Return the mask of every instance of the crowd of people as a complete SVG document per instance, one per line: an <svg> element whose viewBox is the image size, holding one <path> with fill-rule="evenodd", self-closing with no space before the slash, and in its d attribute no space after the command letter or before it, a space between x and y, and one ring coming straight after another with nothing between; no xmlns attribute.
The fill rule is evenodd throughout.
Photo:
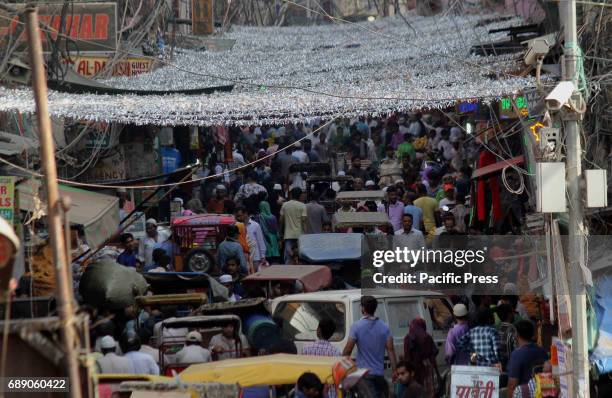
<svg viewBox="0 0 612 398"><path fill-rule="evenodd" d="M480 187L471 181L472 167L478 163L484 148L477 138L465 134L461 125L442 113L395 115L385 119L373 118L337 121L322 128L320 123L230 129L229 136L233 144L232 157L220 161L217 152L203 160L204 167L198 176L219 175L205 180L190 192L180 189L173 199L179 209L179 217L206 214L232 214L237 222L227 228L226 236L216 249L217 281L228 289L229 302L257 296L261 292L245 290L241 279L272 264L300 264L298 241L303 234L342 232L334 229L328 209L320 202L333 202L338 192L384 190L384 199L379 201L337 202L336 212L382 212L387 214L392 227L369 229L362 232L403 236L403 244L419 247L435 244L436 237L447 234L469 234L514 233L518 231L525 203L520 195L502 198L509 206L482 203L468 198ZM389 326L375 316L377 301L372 297L362 297L363 317L350 326L349 341L341 352L329 342L335 330L334 320L324 318L319 324L316 341L300 352L307 355L350 356L357 347L357 366L369 369L367 383L381 396L387 396L389 389L385 376L385 356L390 360L395 382L395 395L399 397L433 397L439 395L441 378L437 363L438 348L428 333L425 321L420 318L410 319L403 352L396 355ZM500 296L492 311L490 301L476 295L464 303L454 300L455 325L449 332L445 350L446 363L497 366L508 374L507 385L512 393L528 383L534 363L546 357L533 343L533 325L527 320L519 320L516 295ZM159 374L159 350L150 344L158 329L159 320L176 313L161 314L146 309L137 314L132 307L121 314L95 313L91 318L99 324L93 329L98 353L97 364L100 372ZM131 232L120 235L122 251L115 261L144 273L174 271L173 260L176 254L170 230L150 217L146 222L145 236L138 240ZM197 332L188 332L184 349L170 357L164 357L166 363L201 363L250 353L248 340L229 324L206 345ZM329 163L337 176L353 177L307 186L308 174L293 165ZM305 374L297 384L300 396L334 396L334 391L310 374ZM293 343L288 341L289 348L276 351L298 353ZM275 295L288 293L277 285ZM492 216L500 207L504 208L500 216ZM482 218L478 206L486 206ZM236 172L223 173L241 166Z"/></svg>

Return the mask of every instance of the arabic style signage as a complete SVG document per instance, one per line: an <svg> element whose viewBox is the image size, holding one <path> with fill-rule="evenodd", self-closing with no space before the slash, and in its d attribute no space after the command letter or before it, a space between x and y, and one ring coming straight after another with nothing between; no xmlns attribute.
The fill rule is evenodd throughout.
<svg viewBox="0 0 612 398"><path fill-rule="evenodd" d="M14 211L15 207L14 204L15 196L14 192L15 182L15 177L9 176L2 176L0 179L0 216L11 224L15 223L14 222Z"/></svg>
<svg viewBox="0 0 612 398"><path fill-rule="evenodd" d="M116 51L117 38L116 3L108 2L96 2L94 3L70 3L65 19L63 32L69 39L66 44L69 51L90 52L105 52ZM41 38L45 52L50 50L50 40L56 40L60 29L63 3L59 2L52 4L38 4L39 21L43 24L41 31ZM14 16L9 21L9 14L0 10L0 15L6 18L0 18L0 48L11 37L20 32L18 40L22 43L19 49L26 49L27 39L25 31L18 16ZM15 8L22 9L24 5L15 4Z"/></svg>

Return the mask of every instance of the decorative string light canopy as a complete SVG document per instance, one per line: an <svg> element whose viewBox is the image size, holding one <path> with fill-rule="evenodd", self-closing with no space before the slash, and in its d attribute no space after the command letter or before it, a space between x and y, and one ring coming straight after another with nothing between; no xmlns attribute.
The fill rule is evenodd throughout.
<svg viewBox="0 0 612 398"><path fill-rule="evenodd" d="M444 108L462 100L481 100L486 102L517 93L524 87L535 85L532 77L513 77L507 73L518 69L520 57L516 54L483 57L468 54L472 46L503 39L504 33L489 34L488 30L518 25L523 22L518 18L486 24L481 21L492 19L497 15L470 15L466 16L410 17L410 26L398 18L388 18L357 24L336 24L302 27L236 27L221 37L237 40L232 50L215 52L178 49L172 62L151 73L137 76L113 78L104 82L115 87L145 90L179 90L231 84L235 84L234 91L204 95L112 95L72 94L49 91L49 104L51 115L83 120L160 125L214 125L277 124L340 114L349 117L384 114L395 111ZM31 90L0 88L0 111L34 112L34 105Z"/></svg>

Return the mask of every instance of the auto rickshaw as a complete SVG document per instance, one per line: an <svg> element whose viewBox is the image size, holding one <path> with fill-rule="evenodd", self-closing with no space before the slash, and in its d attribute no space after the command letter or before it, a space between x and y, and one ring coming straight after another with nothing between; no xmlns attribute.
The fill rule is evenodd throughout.
<svg viewBox="0 0 612 398"><path fill-rule="evenodd" d="M179 294L192 293L201 293L205 294L210 302L217 300L223 301L227 299L227 289L214 278L207 274L196 272L150 272L142 274L149 285L149 290L155 295Z"/></svg>
<svg viewBox="0 0 612 398"><path fill-rule="evenodd" d="M180 318L169 318L161 322L160 326L155 328L156 339L159 343L159 350L160 356L159 360L160 368L160 373L167 376L171 376L175 373L179 373L185 369L190 364L172 363L173 356L185 345L187 332L196 331L202 335L202 347L208 347L211 339L214 335L221 333L223 327L228 321L234 323L234 327L237 332L241 330L242 325L241 320L237 315L216 315L214 316L192 316ZM242 357L242 350L238 349L237 355Z"/></svg>
<svg viewBox="0 0 612 398"><path fill-rule="evenodd" d="M261 270L242 279L243 285L256 284L263 289L267 298L273 298L279 296L279 292L275 291L275 285L280 284L280 288L281 292L287 290L287 294L302 292L313 292L321 290L330 286L332 281L332 274L330 268L326 266L312 265L294 265L290 266L280 265L272 265Z"/></svg>
<svg viewBox="0 0 612 398"><path fill-rule="evenodd" d="M343 186L352 185L354 178L351 176L332 176L328 175L326 176L317 176L309 177L306 181L306 191L308 200L317 199L319 203L325 207L327 214L333 214L338 208L336 191L333 188L335 182L341 187ZM315 196L316 193L320 193L316 197Z"/></svg>
<svg viewBox="0 0 612 398"><path fill-rule="evenodd" d="M98 392L97 396L100 398L130 397L130 392L122 392L121 383L128 382L175 382L172 378L168 377L151 375L137 374L94 374L93 379L94 385Z"/></svg>
<svg viewBox="0 0 612 398"><path fill-rule="evenodd" d="M117 390L119 395L112 398L118 398L129 397L134 398L138 397L173 398L199 398L203 397L226 398L235 398L240 396L240 387L235 383L230 384L212 383L178 383L174 378L164 378L169 380L147 381L124 381L120 383Z"/></svg>
<svg viewBox="0 0 612 398"><path fill-rule="evenodd" d="M355 287L360 285L361 280L360 275L362 257L366 252L366 248L364 235L359 233L324 233L320 234L311 234L301 235L298 241L300 261L306 264L323 264L327 266L331 269L333 275L338 277L344 282L345 286L337 286L338 289Z"/></svg>
<svg viewBox="0 0 612 398"><path fill-rule="evenodd" d="M167 294L144 296L137 296L135 300L138 309L145 308L155 309L162 313L162 309L169 306L176 307L176 311L173 311L180 316L187 316L200 306L208 301L207 295L202 293L186 293L182 294Z"/></svg>
<svg viewBox="0 0 612 398"><path fill-rule="evenodd" d="M172 234L177 250L175 250L174 266L177 271L210 272L214 271L216 267L216 257L218 245L224 240L227 232L227 227L236 223L235 219L232 215L222 214L203 214L199 215L177 217L172 220Z"/></svg>
<svg viewBox="0 0 612 398"><path fill-rule="evenodd" d="M336 197L336 201L341 203L344 202L349 202L354 208L360 202L364 202L371 201L375 202L378 201L382 201L385 197L384 191L380 190L374 191L342 191L337 193Z"/></svg>
<svg viewBox="0 0 612 398"><path fill-rule="evenodd" d="M243 392L251 388L267 388L271 390L276 386L287 386L293 388L302 374L306 372L313 372L324 384L331 385L335 388L339 398L354 393L359 397L369 398L375 396L369 389L363 377L367 375L368 370L358 368L352 360L340 357L325 357L283 354L261 356L237 359L232 359L209 363L192 365L183 371L179 376L181 382L204 382L237 383Z"/></svg>
<svg viewBox="0 0 612 398"><path fill-rule="evenodd" d="M341 232L345 232L350 229L352 232L356 232L368 234L378 234L393 233L393 227L387 214L380 212L336 212L332 218L332 224L335 231Z"/></svg>

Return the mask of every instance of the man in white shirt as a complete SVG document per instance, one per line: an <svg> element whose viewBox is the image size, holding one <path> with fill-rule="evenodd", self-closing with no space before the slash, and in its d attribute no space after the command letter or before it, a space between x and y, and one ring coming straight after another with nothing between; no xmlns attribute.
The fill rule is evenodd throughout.
<svg viewBox="0 0 612 398"><path fill-rule="evenodd" d="M206 363L212 361L211 352L201 346L202 341L202 337L200 333L196 331L192 331L187 334L185 346L176 354L174 362L178 364L183 364Z"/></svg>
<svg viewBox="0 0 612 398"><path fill-rule="evenodd" d="M240 356L248 356L249 348L250 348L246 337L241 333L236 333L235 324L231 321L227 321L222 327L222 333L213 336L210 341L209 348L212 352L216 354L219 360L242 357Z"/></svg>
<svg viewBox="0 0 612 398"><path fill-rule="evenodd" d="M302 150L302 146L301 142L296 142L294 145L295 149L292 153L292 155L298 163L308 163L309 159L307 153Z"/></svg>
<svg viewBox="0 0 612 398"><path fill-rule="evenodd" d="M130 361L134 370L134 374L138 374L159 375L160 371L159 367L153 358L148 354L139 351L141 347L141 343L139 338L134 331L130 331L125 334L123 338L124 340L124 347L126 351L125 357Z"/></svg>
<svg viewBox="0 0 612 398"><path fill-rule="evenodd" d="M425 247L425 241L422 232L418 230L413 227L413 218L411 214L403 214L402 219L402 229L395 231L394 236L394 246L406 247L410 249L417 250Z"/></svg>
<svg viewBox="0 0 612 398"><path fill-rule="evenodd" d="M157 248L161 248L161 245L167 241L169 237L169 233L157 226L157 220L151 218L146 221L146 236L140 240L139 247L139 254L142 258L145 266L153 265L153 251Z"/></svg>
<svg viewBox="0 0 612 398"><path fill-rule="evenodd" d="M235 217L237 221L245 224L247 233L247 238L253 242L255 249L251 251L254 269L257 271L260 265L266 261L265 254L266 256L266 246L265 241L261 227L257 222L250 218L250 217L245 207L238 207L235 212Z"/></svg>
<svg viewBox="0 0 612 398"><path fill-rule="evenodd" d="M102 337L100 344L103 356L97 359L96 366L99 373L124 374L134 374L134 369L130 360L115 353L117 346L116 342L112 336L107 335L107 336Z"/></svg>

